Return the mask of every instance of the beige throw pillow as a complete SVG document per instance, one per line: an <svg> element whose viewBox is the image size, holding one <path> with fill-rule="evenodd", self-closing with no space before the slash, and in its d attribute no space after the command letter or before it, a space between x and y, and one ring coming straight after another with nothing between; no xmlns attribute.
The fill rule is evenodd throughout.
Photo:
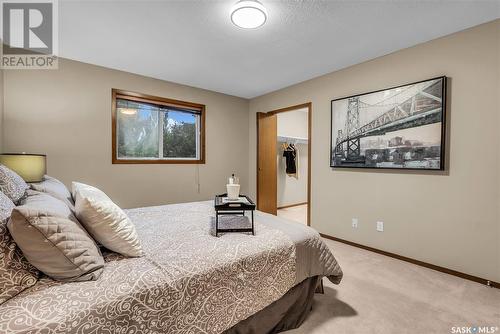
<svg viewBox="0 0 500 334"><path fill-rule="evenodd" d="M104 260L94 241L76 219L71 211L65 203L47 194L28 190L28 197L23 201L21 206L14 208L8 223L8 228L14 240L30 263L53 279L64 281L85 281L98 279L103 271Z"/></svg>
<svg viewBox="0 0 500 334"><path fill-rule="evenodd" d="M31 189L41 192L46 193L62 201L67 204L70 209L74 212L74 202L71 194L64 184L62 182L55 178L46 175L43 177L43 181L36 183L30 183Z"/></svg>
<svg viewBox="0 0 500 334"><path fill-rule="evenodd" d="M72 190L75 200L75 209L77 217L94 239L110 250L129 257L138 257L143 255L141 244L136 231L135 226L122 209L112 202L110 198L102 191L94 187L81 183L73 182L72 186Z"/></svg>

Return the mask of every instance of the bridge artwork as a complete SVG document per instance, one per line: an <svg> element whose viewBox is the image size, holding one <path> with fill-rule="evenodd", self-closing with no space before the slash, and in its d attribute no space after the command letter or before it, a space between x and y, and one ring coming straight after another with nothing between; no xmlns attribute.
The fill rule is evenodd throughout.
<svg viewBox="0 0 500 334"><path fill-rule="evenodd" d="M331 167L346 167L422 169L443 169L445 90L445 83L446 77L441 77L407 85L341 99L332 100Z"/></svg>

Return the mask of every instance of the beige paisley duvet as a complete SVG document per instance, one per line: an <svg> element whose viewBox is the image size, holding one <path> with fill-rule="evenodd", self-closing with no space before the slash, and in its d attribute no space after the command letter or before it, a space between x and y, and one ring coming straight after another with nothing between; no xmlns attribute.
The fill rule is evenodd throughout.
<svg viewBox="0 0 500 334"><path fill-rule="evenodd" d="M60 283L44 278L36 285L0 306L0 333L220 333L259 311L280 298L291 288L306 278L318 275L327 276L333 283L339 283L343 273L333 256L314 230L259 212L255 215L256 235L232 233L214 237L214 214L212 201L191 203L127 210L128 215L136 225L146 256L139 258L127 258L114 254L107 254L104 272L99 280L88 282ZM244 224L239 220L221 224Z"/></svg>

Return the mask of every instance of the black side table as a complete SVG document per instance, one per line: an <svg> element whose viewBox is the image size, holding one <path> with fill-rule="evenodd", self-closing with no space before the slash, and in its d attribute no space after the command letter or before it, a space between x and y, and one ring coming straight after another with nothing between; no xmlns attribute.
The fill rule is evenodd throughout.
<svg viewBox="0 0 500 334"><path fill-rule="evenodd" d="M247 196L241 194L240 197L244 197L249 203L233 202L224 202L223 198L227 198L227 194L223 194L221 195L216 195L214 202L214 207L216 214L216 236L217 238L219 233L244 232L250 232L255 236L254 225L254 211L256 207L255 203ZM219 229L219 215L240 215L245 216L245 211L251 211L251 228L233 228Z"/></svg>

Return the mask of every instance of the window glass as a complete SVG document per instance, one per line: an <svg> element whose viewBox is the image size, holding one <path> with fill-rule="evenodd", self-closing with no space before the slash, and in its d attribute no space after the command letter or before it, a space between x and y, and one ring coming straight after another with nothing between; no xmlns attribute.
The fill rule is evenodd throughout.
<svg viewBox="0 0 500 334"><path fill-rule="evenodd" d="M199 115L187 112L183 112L174 110L167 110L162 113L163 117L163 158L197 158L197 149L198 145L197 141L198 135L198 121Z"/></svg>
<svg viewBox="0 0 500 334"><path fill-rule="evenodd" d="M158 158L159 152L158 138L159 132L158 124L159 118L158 116L159 108L150 105L131 102L127 103L123 100L117 100L117 148L118 158Z"/></svg>
<svg viewBox="0 0 500 334"><path fill-rule="evenodd" d="M198 110L175 105L166 105L161 102L156 103L152 100L137 100L134 96L129 99L121 96L115 98L116 108L116 138L116 159L125 161L130 159L132 164L137 160L143 161L152 160L159 160L164 162L173 161L181 162L192 160L198 161L202 160L201 143L202 109Z"/></svg>

